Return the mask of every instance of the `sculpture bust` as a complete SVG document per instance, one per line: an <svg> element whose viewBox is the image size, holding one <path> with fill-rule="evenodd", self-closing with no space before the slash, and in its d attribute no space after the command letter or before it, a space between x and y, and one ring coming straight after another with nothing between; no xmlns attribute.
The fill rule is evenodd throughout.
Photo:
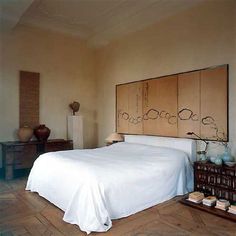
<svg viewBox="0 0 236 236"><path fill-rule="evenodd" d="M80 103L75 101L74 102L69 104L69 106L72 110L72 115L76 115L74 114L79 111L80 105Z"/></svg>

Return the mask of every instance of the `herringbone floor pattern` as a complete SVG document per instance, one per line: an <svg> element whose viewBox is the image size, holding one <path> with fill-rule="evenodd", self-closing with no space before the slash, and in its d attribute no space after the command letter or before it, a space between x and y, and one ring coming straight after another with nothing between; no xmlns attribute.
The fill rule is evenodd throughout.
<svg viewBox="0 0 236 236"><path fill-rule="evenodd" d="M92 233L91 236L139 236L184 236L189 235L214 236L236 236L236 223L224 219L183 205L178 202L178 197L172 200L136 214L129 217L118 220L114 220L112 229L105 233ZM26 236L31 235L36 236L40 235L49 236L74 236L87 235L81 232L77 226L63 222L63 212L59 209L35 193L31 193L24 190L26 178L10 181L0 181L0 236L17 236L22 235Z"/></svg>

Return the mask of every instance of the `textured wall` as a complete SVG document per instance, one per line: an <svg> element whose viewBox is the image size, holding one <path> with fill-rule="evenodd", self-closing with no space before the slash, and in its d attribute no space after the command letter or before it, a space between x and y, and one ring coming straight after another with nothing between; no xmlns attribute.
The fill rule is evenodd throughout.
<svg viewBox="0 0 236 236"><path fill-rule="evenodd" d="M94 102L95 100L95 83L94 76L93 51L87 47L85 42L81 41L74 37L52 32L24 26L19 26L10 33L4 36L4 40L3 61L1 68L2 75L0 75L1 82L0 89L2 85L4 89L0 94L1 107L0 124L0 141L11 140L17 139L16 132L19 126L19 70L31 71L40 73L40 123L46 124L51 130L51 134L50 138L67 138L67 115L71 114L69 109L68 104L75 100L81 102L80 114L84 116L86 128L85 127L86 134L84 142L86 147L95 147L97 140L95 118L96 114Z"/></svg>
<svg viewBox="0 0 236 236"><path fill-rule="evenodd" d="M98 77L97 84L99 89L98 102L98 120L99 146L103 145L105 137L110 133L115 130L115 85L121 83L139 80L203 68L215 65L229 64L230 72L229 82L230 86L229 97L230 101L229 114L229 122L230 128L229 133L230 141L233 146L233 153L236 154L235 115L235 105L236 101L235 90L236 70L235 63L235 15L236 1L211 1L174 16L143 30L130 35L114 42L104 48L98 50L96 54L98 64L96 69Z"/></svg>

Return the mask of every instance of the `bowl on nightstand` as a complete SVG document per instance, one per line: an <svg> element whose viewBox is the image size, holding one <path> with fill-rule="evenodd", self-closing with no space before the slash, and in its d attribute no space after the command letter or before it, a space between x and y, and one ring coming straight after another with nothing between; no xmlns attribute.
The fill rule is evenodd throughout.
<svg viewBox="0 0 236 236"><path fill-rule="evenodd" d="M230 167L232 167L236 165L236 162L224 162L225 164L226 165Z"/></svg>

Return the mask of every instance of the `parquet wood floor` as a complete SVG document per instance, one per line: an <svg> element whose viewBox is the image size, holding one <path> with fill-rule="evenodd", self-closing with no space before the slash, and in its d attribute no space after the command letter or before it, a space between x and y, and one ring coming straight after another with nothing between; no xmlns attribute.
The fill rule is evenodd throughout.
<svg viewBox="0 0 236 236"><path fill-rule="evenodd" d="M178 202L179 197L169 201L123 219L113 221L113 226L107 233L92 233L91 236L170 236L185 236L190 235L213 236L236 236L236 223L227 220L183 205ZM80 231L78 226L69 224L63 222L63 212L59 209L35 193L28 192L24 190L26 178L9 181L0 180L0 236L18 236L20 235L27 236L31 235L36 236L40 235L49 236L82 236L87 235Z"/></svg>

